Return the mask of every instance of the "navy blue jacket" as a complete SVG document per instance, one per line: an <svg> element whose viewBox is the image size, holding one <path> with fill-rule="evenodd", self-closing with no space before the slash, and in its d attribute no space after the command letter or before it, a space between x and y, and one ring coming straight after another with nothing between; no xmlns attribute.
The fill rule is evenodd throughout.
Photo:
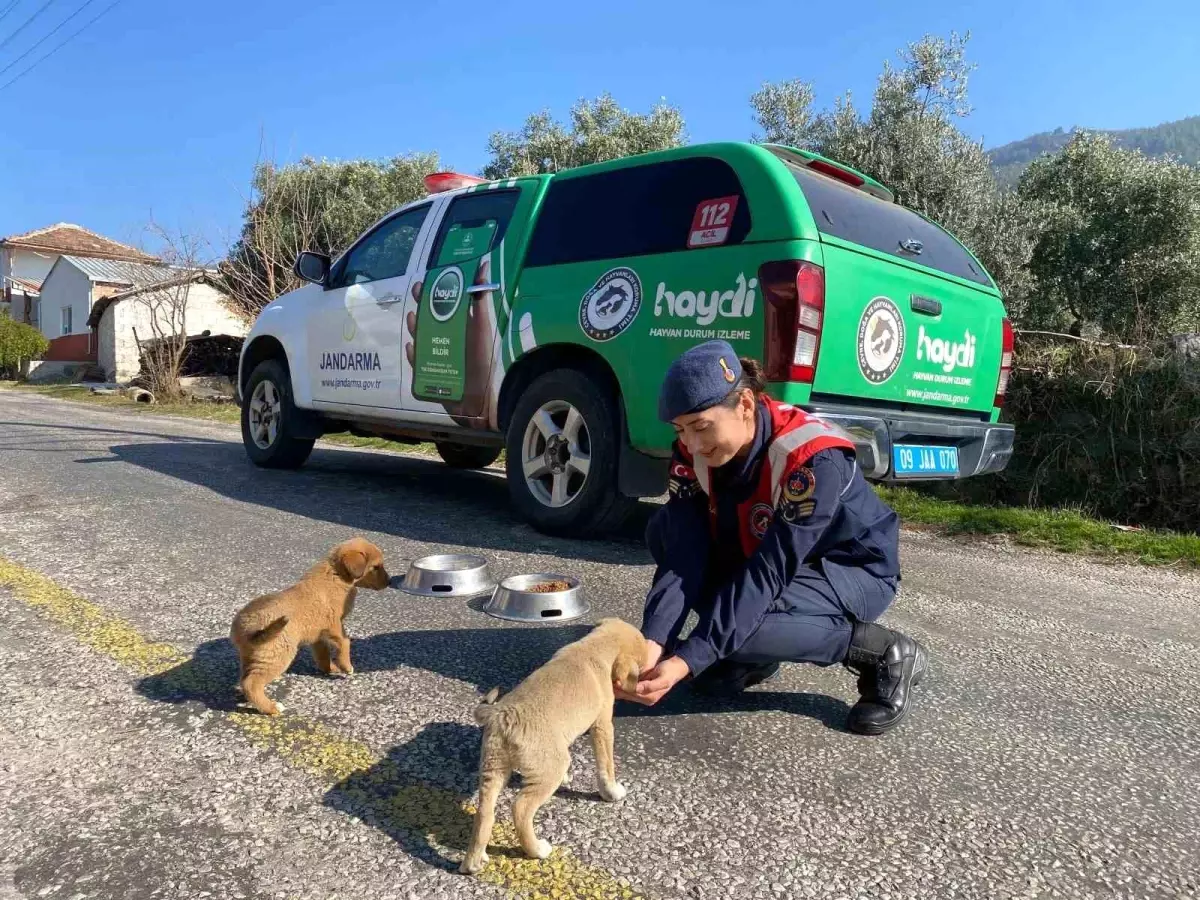
<svg viewBox="0 0 1200 900"><path fill-rule="evenodd" d="M712 489L717 501L717 539L710 529L707 497L697 484L680 485L657 515L668 519L659 525L671 538L665 542L655 579L646 599L642 630L645 637L671 649L692 609L701 617L694 631L672 651L687 663L693 676L737 650L756 629L802 565L820 569L848 609L854 609L856 584L861 574L846 571L855 568L895 585L899 583L899 518L881 501L863 477L851 452L836 449L820 450L808 462L814 482L811 512L790 522L777 513L752 557L745 559L738 536L746 524L738 521L738 505L752 494L769 443L771 423L765 405L759 404L755 439L747 456L712 471Z"/></svg>

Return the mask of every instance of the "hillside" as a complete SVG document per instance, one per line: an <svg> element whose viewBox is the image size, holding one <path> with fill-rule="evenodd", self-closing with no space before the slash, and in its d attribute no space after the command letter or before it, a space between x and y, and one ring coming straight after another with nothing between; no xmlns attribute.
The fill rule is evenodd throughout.
<svg viewBox="0 0 1200 900"><path fill-rule="evenodd" d="M1099 132L1110 136L1119 146L1140 150L1152 156L1172 154L1193 165L1200 165L1200 115L1151 127ZM1060 128L1050 132L1044 132L995 148L988 153L1001 184L1013 186L1028 163L1043 153L1054 153L1066 145L1075 129L1065 130Z"/></svg>

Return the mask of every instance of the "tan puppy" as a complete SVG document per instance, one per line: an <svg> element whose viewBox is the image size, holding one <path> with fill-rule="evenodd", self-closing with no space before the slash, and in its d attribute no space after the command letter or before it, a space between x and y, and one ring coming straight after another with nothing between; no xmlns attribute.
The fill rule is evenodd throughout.
<svg viewBox="0 0 1200 900"><path fill-rule="evenodd" d="M565 780L570 762L569 747L584 731L591 730L600 795L609 802L624 799L627 790L614 779L613 738L614 680L628 691L634 692L646 650L644 638L635 627L617 618L605 618L582 639L564 647L497 703L498 689L493 689L475 711L475 719L484 726L480 767L479 801L471 843L459 871L470 874L479 873L487 862L486 848L493 828L496 802L512 771L520 772L524 783L513 805L513 817L523 851L531 858L545 859L553 850L549 842L536 837L532 817Z"/></svg>
<svg viewBox="0 0 1200 900"><path fill-rule="evenodd" d="M326 559L314 565L298 583L280 592L258 597L242 608L233 619L230 636L239 653L239 688L253 706L266 715L278 715L284 707L266 697L265 687L289 669L301 645L311 645L317 667L326 674L354 674L350 659L350 642L343 629L343 620L352 610L358 586L379 590L387 587L389 580L380 549L364 539L356 538L335 546ZM331 660L331 645L337 660Z"/></svg>

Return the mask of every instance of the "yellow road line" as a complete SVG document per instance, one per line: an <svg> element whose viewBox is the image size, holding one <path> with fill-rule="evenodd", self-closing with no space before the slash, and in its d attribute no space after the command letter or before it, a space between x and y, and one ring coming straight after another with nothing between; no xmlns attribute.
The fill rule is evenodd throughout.
<svg viewBox="0 0 1200 900"><path fill-rule="evenodd" d="M100 607L59 586L48 578L0 557L0 585L12 589L18 598L28 605L39 610L56 623L72 633L79 641L141 675L158 674L186 661L187 657L175 648L166 644L151 642L123 621L107 613Z"/></svg>
<svg viewBox="0 0 1200 900"><path fill-rule="evenodd" d="M293 766L337 786L335 790L358 810L364 810L387 830L401 829L418 835L446 857L457 860L467 846L475 808L450 790L426 784L403 772L391 759L380 759L368 745L341 736L315 720L292 714L271 718L254 713L236 712L221 714L256 745L275 754ZM160 687L176 689L197 697L206 693L217 696L231 688L196 666L191 659L172 646L148 640L126 622L40 574L0 557L0 586L9 588L20 601L44 614L90 648L110 658L137 675L160 679ZM577 898L584 900L644 900L644 896L604 869L588 865L560 846L548 860L528 860L520 852L515 830L509 821L498 822L489 846L490 861L479 877L505 891L508 897L538 900Z"/></svg>

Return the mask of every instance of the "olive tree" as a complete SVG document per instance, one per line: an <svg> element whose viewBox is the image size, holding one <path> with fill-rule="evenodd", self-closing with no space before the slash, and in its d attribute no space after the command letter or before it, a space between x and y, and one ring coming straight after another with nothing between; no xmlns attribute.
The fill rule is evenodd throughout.
<svg viewBox="0 0 1200 900"><path fill-rule="evenodd" d="M1025 268L1037 229L1038 207L1027 207L1000 192L982 145L962 132L958 123L970 113L967 88L972 66L965 61L968 36L952 34L949 39L929 35L901 50L897 67L886 61L877 82L869 113L860 113L849 93L837 99L832 108L814 113L812 86L798 79L764 86L750 98L760 132L754 138L812 150L871 175L892 190L897 200L948 229L975 253L1018 307L1030 286Z"/></svg>
<svg viewBox="0 0 1200 900"><path fill-rule="evenodd" d="M657 104L646 114L633 113L621 108L610 95L605 94L593 101L581 100L571 109L569 126L558 122L547 109L530 115L522 128L514 132L498 132L491 135L488 145L490 159L481 174L490 179L556 172L587 164L679 146L684 142L684 121L678 109L664 103Z"/></svg>
<svg viewBox="0 0 1200 900"><path fill-rule="evenodd" d="M1106 137L1079 132L1059 154L1034 161L1020 178L1018 193L1023 200L1045 204L1052 212L1034 247L1029 268L1039 287L1034 301L1039 316L1076 332L1087 328L1123 338L1151 338L1166 332L1197 327L1200 317L1200 170L1170 159L1151 158L1138 151L1118 148Z"/></svg>
<svg viewBox="0 0 1200 900"><path fill-rule="evenodd" d="M262 160L255 167L240 234L220 268L223 288L243 313L252 318L277 296L300 285L291 269L298 254L305 249L335 255L372 223L392 209L426 195L423 178L438 169L438 156L430 152L379 160L330 161L305 158L296 163L282 166Z"/></svg>

